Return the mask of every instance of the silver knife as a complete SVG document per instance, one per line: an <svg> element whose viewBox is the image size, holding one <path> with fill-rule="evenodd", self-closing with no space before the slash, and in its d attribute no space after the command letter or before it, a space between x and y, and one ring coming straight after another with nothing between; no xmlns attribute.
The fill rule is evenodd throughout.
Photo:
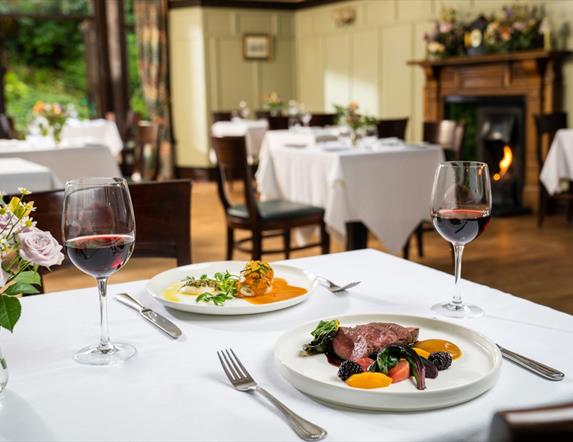
<svg viewBox="0 0 573 442"><path fill-rule="evenodd" d="M126 293L120 293L115 296L116 300L130 307L139 312L142 317L160 329L171 337L175 339L179 338L182 334L182 331L172 322L166 318L141 304L137 299Z"/></svg>
<svg viewBox="0 0 573 442"><path fill-rule="evenodd" d="M562 380L565 376L565 374L551 367L504 348L499 345L497 345L502 354L505 358L526 369L532 371L532 372L549 380L556 381Z"/></svg>

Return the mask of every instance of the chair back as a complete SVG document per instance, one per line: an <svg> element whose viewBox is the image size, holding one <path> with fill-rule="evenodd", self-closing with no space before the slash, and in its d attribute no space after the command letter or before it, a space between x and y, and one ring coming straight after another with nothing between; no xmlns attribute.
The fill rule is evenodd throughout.
<svg viewBox="0 0 573 442"><path fill-rule="evenodd" d="M402 119L388 119L378 120L377 126L378 138L384 138L395 137L404 140L407 126L408 122L408 118L404 118Z"/></svg>
<svg viewBox="0 0 573 442"><path fill-rule="evenodd" d="M333 113L311 113L311 119L309 125L312 126L318 126L323 127L336 125L337 121L337 115Z"/></svg>
<svg viewBox="0 0 573 442"><path fill-rule="evenodd" d="M555 442L563 442L573 440L573 403L536 408L502 411L495 414L493 418L488 439L493 442L524 442L545 440Z"/></svg>
<svg viewBox="0 0 573 442"><path fill-rule="evenodd" d="M230 111L215 111L213 112L212 113L212 119L213 123L220 121L231 121L232 117L232 112Z"/></svg>
<svg viewBox="0 0 573 442"><path fill-rule="evenodd" d="M537 140L536 145L536 153L539 169L541 169L545 160L547 150L549 149L557 131L561 129L567 128L567 114L564 112L557 112L559 113L543 114L538 114L534 115L534 118L536 126L536 136ZM547 138L547 142L544 146L543 140L545 134ZM543 147L547 145L547 149Z"/></svg>
<svg viewBox="0 0 573 442"><path fill-rule="evenodd" d="M141 183L130 183L129 188L133 205L136 222L136 242L133 257L176 257L178 266L191 264L191 180L174 180L168 181ZM64 196L64 190L49 191L33 193L28 199L35 201L36 211L32 214L40 229L51 232L54 237L62 244L62 219ZM171 214L177 209L176 216ZM64 263L70 263L67 257Z"/></svg>
<svg viewBox="0 0 573 442"><path fill-rule="evenodd" d="M280 116L269 116L267 120L268 120L269 126L269 130L285 130L289 128L289 123L290 117L286 116L278 115Z"/></svg>
<svg viewBox="0 0 573 442"><path fill-rule="evenodd" d="M460 158L461 154L461 150L465 133L465 127L464 123L451 120L443 120L435 122L424 122L423 129L423 141L439 145L443 148L451 151L455 153L456 158Z"/></svg>
<svg viewBox="0 0 573 442"><path fill-rule="evenodd" d="M216 155L217 161L217 182L219 197L226 212L233 204L226 184L234 180L239 180L242 182L244 191L244 199L249 215L251 222L255 223L260 217L255 190L253 184L253 179L250 166L249 167L245 138L244 136L228 136L224 137L212 137L212 145Z"/></svg>
<svg viewBox="0 0 573 442"><path fill-rule="evenodd" d="M142 180L156 180L159 173L160 155L160 128L158 124L148 121L141 121L137 124L135 138L135 148L134 171L140 174Z"/></svg>
<svg viewBox="0 0 573 442"><path fill-rule="evenodd" d="M270 111L266 110L257 110L256 109L255 114L256 119L268 119L271 115Z"/></svg>

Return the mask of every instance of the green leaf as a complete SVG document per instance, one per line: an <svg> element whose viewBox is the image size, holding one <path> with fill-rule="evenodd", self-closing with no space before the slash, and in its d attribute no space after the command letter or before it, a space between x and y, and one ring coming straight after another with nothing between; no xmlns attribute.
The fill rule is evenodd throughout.
<svg viewBox="0 0 573 442"><path fill-rule="evenodd" d="M24 283L37 285L41 284L41 279L39 273L38 273L34 271L24 271L17 275L14 279L15 282L20 282Z"/></svg>
<svg viewBox="0 0 573 442"><path fill-rule="evenodd" d="M21 294L34 294L39 293L39 290L34 286L30 284L22 282L18 282L12 285L11 285L4 291L3 295L13 296Z"/></svg>
<svg viewBox="0 0 573 442"><path fill-rule="evenodd" d="M15 325L20 317L21 311L21 305L19 299L15 297L0 295L0 326L12 332Z"/></svg>

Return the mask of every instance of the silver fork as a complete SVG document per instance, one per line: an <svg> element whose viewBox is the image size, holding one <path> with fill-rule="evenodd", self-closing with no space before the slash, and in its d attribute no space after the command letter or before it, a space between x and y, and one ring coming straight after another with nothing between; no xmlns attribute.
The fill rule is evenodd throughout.
<svg viewBox="0 0 573 442"><path fill-rule="evenodd" d="M333 293L339 293L345 291L358 285L362 282L358 281L352 282L343 286L338 285L326 278L321 276L316 277L320 280L321 280L327 284L325 287L330 291Z"/></svg>
<svg viewBox="0 0 573 442"><path fill-rule="evenodd" d="M317 441L323 439L327 434L326 430L304 419L295 413L283 404L266 390L255 382L238 358L232 349L216 352L224 371L234 388L242 392L247 392L254 391L259 393L267 399L280 410L291 427L300 438L307 441Z"/></svg>

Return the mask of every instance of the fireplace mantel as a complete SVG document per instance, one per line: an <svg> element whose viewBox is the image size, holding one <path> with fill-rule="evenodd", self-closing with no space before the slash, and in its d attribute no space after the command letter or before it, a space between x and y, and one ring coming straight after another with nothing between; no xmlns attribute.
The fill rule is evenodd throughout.
<svg viewBox="0 0 573 442"><path fill-rule="evenodd" d="M555 112L561 110L562 86L562 61L571 53L564 51L531 50L489 55L449 57L438 61L420 60L411 60L408 64L422 67L425 73L424 102L424 120L429 121L444 119L446 97L461 96L492 97L501 96L519 96L525 98L525 147L525 184L523 194L523 201L528 207L537 208L537 202L539 167L537 163L535 151L536 141L534 119L534 114Z"/></svg>

